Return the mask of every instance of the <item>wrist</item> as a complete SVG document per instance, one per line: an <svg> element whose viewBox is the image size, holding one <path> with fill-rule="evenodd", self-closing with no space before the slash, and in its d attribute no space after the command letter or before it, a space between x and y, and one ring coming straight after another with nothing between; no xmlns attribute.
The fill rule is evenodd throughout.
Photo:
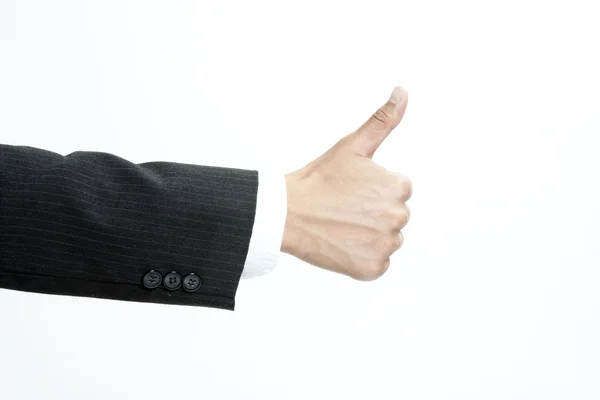
<svg viewBox="0 0 600 400"><path fill-rule="evenodd" d="M293 211L291 208L292 203L291 199L294 193L292 179L293 181L293 174L291 173L285 175L285 179L287 199L287 210L285 223L281 246L281 251L289 254L293 254L294 243L296 234L294 233L294 229L292 221L293 219Z"/></svg>
<svg viewBox="0 0 600 400"><path fill-rule="evenodd" d="M297 172L286 174L285 178L287 198L287 211L283 235L281 247L281 251L299 258L303 258L301 254L302 243L306 240L306 235L301 235L301 202L299 202L299 182L301 178L298 170Z"/></svg>

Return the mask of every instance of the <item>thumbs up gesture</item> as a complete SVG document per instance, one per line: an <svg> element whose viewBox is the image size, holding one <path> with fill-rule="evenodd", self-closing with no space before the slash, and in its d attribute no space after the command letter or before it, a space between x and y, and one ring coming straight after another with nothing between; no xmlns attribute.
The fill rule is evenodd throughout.
<svg viewBox="0 0 600 400"><path fill-rule="evenodd" d="M343 138L321 156L301 169L286 175L288 209L281 250L313 265L346 275L359 280L373 280L382 275L389 267L391 254L400 248L403 242L401 230L409 220L409 211L405 203L411 196L412 189L410 180L403 175L390 172L372 161L373 154L402 119L408 102L407 93L400 87L395 87L389 100L381 107L357 130Z"/></svg>

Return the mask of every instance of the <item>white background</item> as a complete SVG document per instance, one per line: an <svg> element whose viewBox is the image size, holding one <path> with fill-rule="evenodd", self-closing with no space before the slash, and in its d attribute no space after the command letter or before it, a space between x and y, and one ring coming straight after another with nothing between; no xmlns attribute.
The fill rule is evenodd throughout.
<svg viewBox="0 0 600 400"><path fill-rule="evenodd" d="M376 162L409 175L413 181L412 215L403 249L392 258L392 269L378 281L367 283L322 271L283 255L273 275L240 282L236 312L0 291L0 398L5 399L461 399L600 399L600 192L600 116L600 26L594 1L286 1L50 1L0 0L0 143L31 145L65 154L77 150L107 151L136 162L160 160L289 172L301 167L365 121L386 99L395 84L406 86L411 97L405 119L376 154Z"/></svg>

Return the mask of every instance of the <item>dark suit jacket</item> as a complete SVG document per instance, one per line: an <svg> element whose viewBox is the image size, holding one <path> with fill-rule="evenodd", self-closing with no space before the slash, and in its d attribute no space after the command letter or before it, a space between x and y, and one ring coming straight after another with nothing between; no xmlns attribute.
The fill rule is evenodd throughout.
<svg viewBox="0 0 600 400"><path fill-rule="evenodd" d="M247 254L255 216L258 173L254 171L164 162L135 164L111 154L95 152L76 152L65 156L31 147L0 145L0 287L23 291L135 301L215 307L234 310L236 292Z"/></svg>

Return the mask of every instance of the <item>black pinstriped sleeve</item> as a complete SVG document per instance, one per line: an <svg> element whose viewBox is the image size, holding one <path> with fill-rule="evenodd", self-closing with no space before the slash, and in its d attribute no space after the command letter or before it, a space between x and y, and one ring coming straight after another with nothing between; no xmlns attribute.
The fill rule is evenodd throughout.
<svg viewBox="0 0 600 400"><path fill-rule="evenodd" d="M190 305L234 309L236 292L247 254L255 216L258 176L256 171L163 162L135 164L111 154L95 152L76 152L66 156L30 147L0 145L0 288L43 293L103 298L119 300Z"/></svg>

